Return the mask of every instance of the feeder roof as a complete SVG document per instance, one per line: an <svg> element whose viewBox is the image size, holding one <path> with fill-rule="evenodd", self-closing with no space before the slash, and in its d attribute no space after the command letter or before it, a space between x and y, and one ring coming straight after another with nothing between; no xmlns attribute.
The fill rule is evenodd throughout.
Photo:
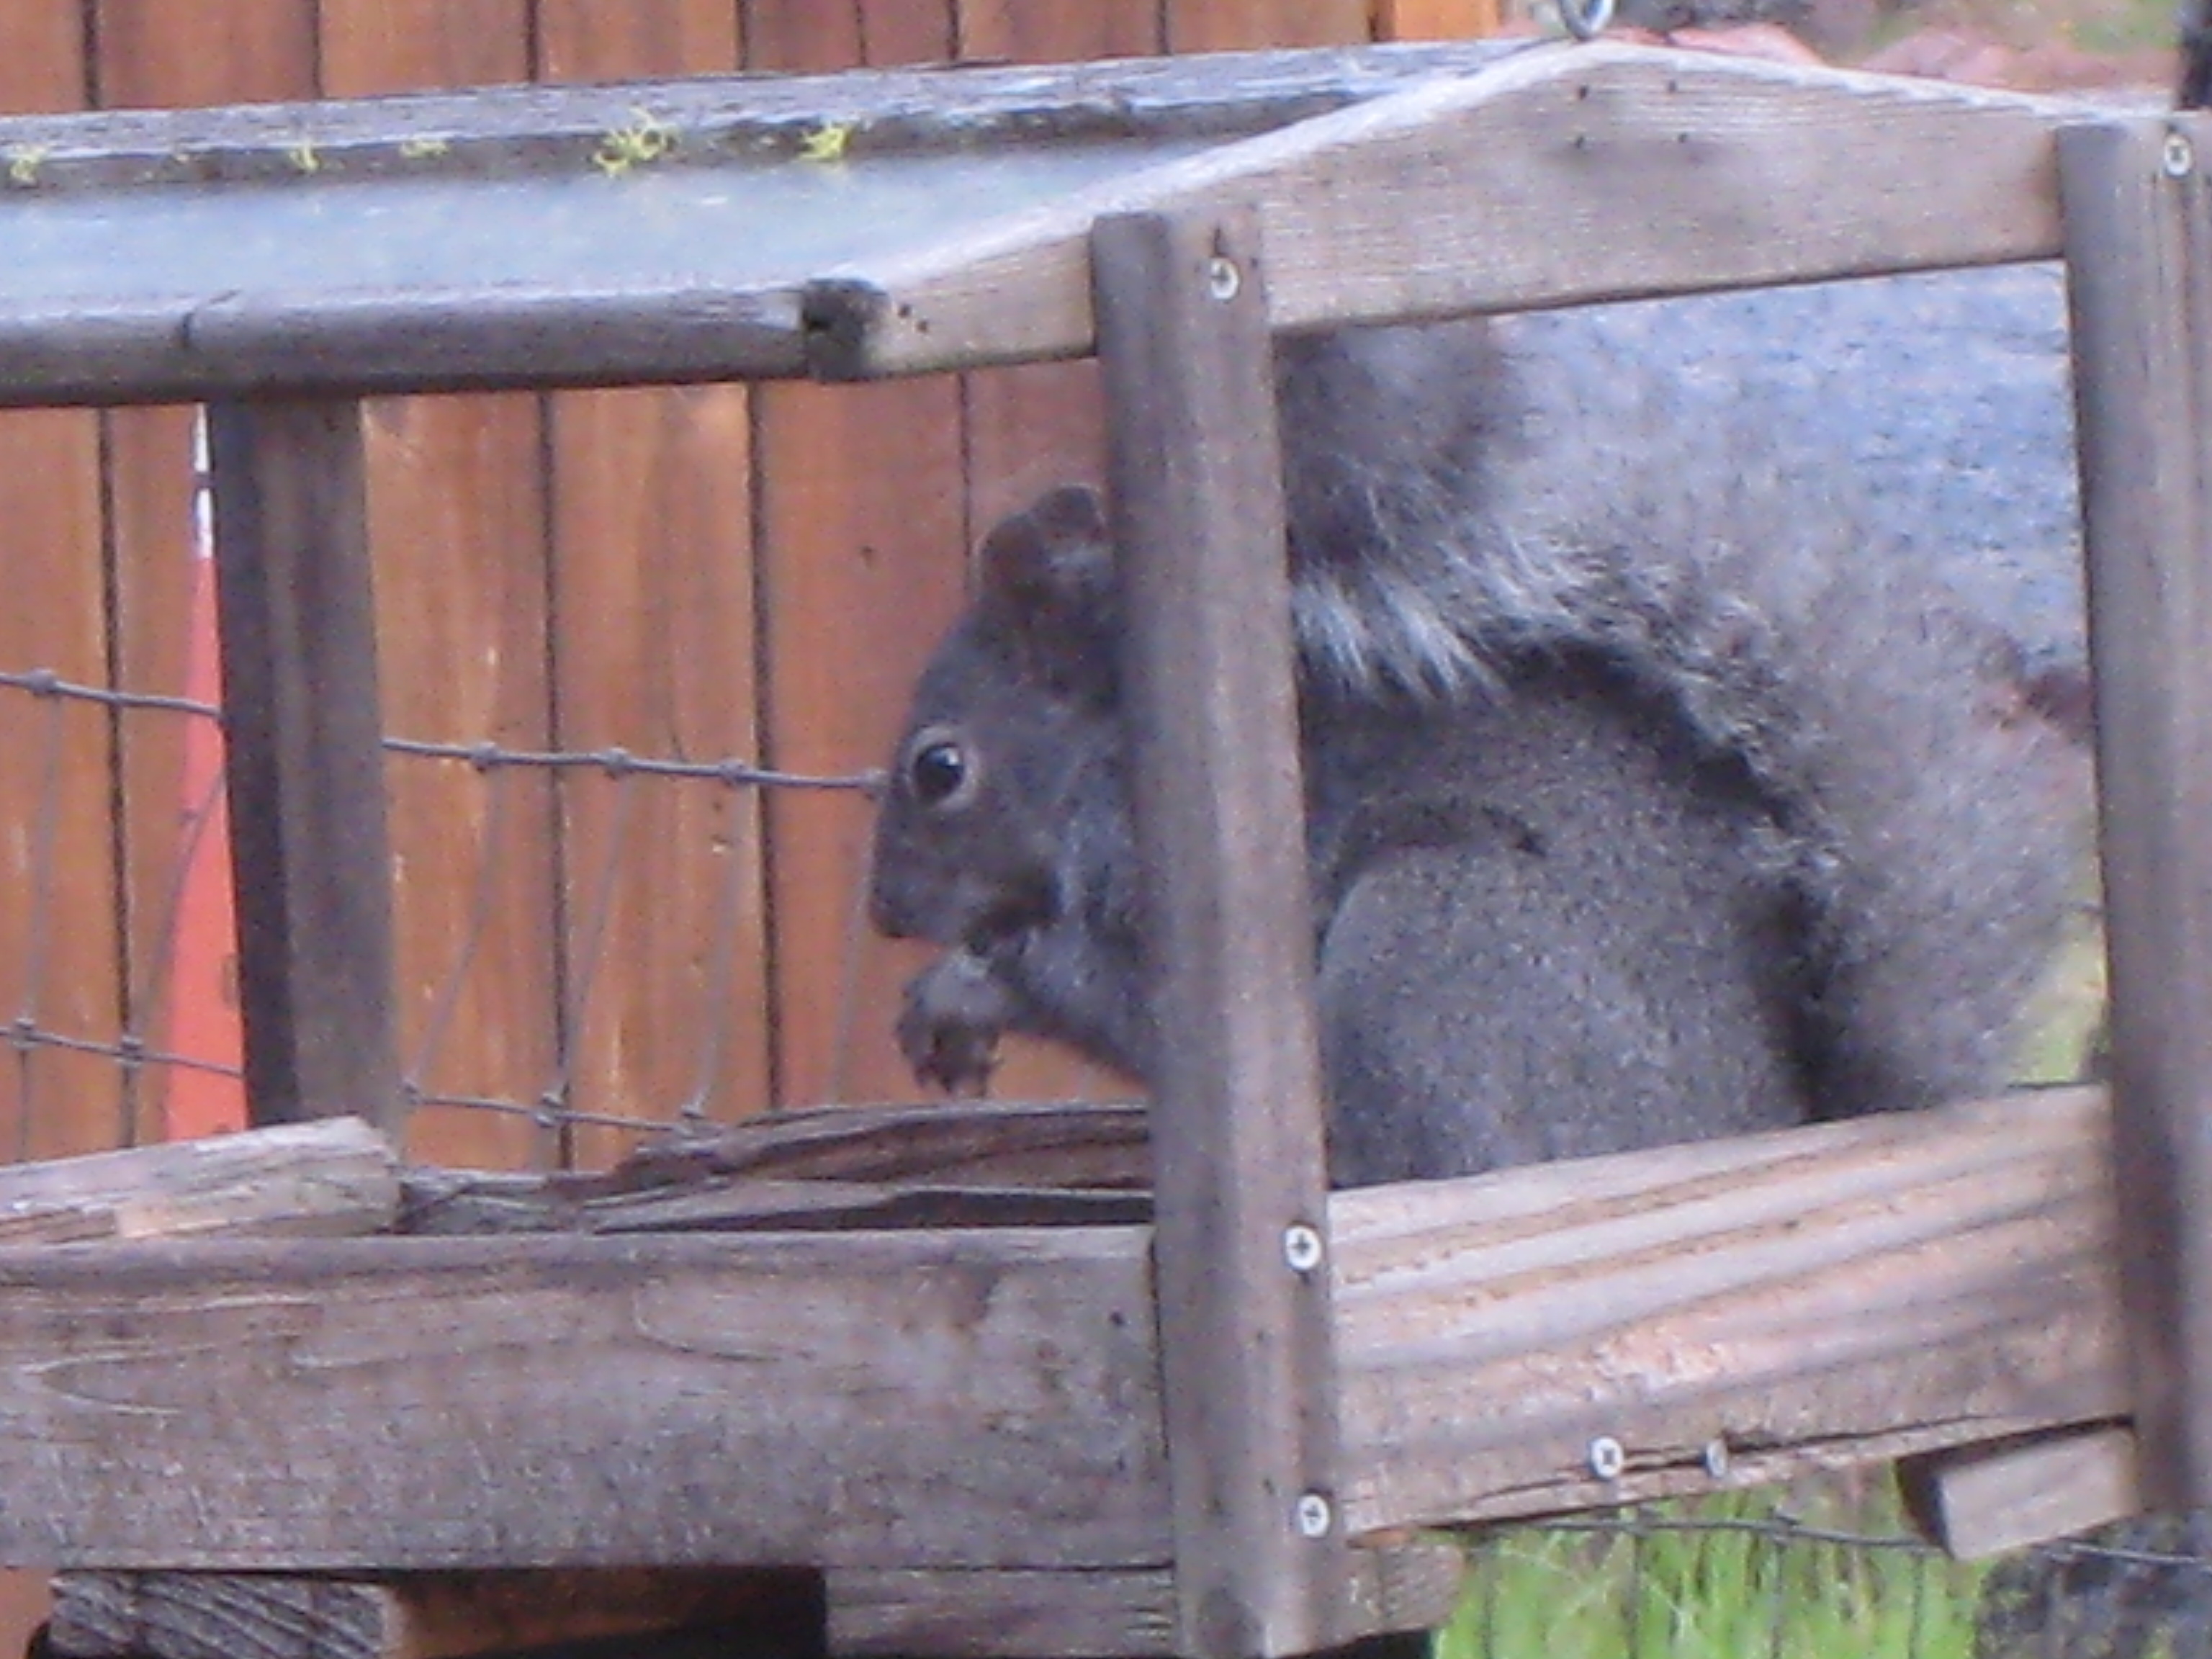
<svg viewBox="0 0 2212 1659"><path fill-rule="evenodd" d="M214 110L17 118L0 125L0 403L126 403L280 391L378 392L802 376L848 380L1079 354L1091 349L1086 236L1098 217L1117 212L1244 200L1261 210L1275 324L1291 328L2040 257L2059 246L2051 131L2067 106L2021 96L1623 46L1487 43L1139 60L1047 69L936 69L478 92Z"/></svg>

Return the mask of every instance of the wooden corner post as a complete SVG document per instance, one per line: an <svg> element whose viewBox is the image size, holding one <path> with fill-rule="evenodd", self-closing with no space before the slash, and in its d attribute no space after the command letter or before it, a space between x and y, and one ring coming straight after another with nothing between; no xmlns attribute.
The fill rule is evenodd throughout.
<svg viewBox="0 0 2212 1659"><path fill-rule="evenodd" d="M1335 1440L1321 1079L1311 1000L1312 951L1271 343L1255 218L1238 212L1130 215L1102 221L1091 239L1097 334L1109 410L1109 486L1127 634L1124 669L1136 824L1143 858L1158 1045L1152 1119L1157 1212L1155 1267L1173 1504L1181 1650L1202 1659L1316 1651L1338 1640L1347 1561L1334 1478Z"/></svg>
<svg viewBox="0 0 2212 1659"><path fill-rule="evenodd" d="M247 1094L254 1121L268 1123L351 1112L395 1130L403 1108L395 1030L391 880L359 402L337 398L221 404L209 410L229 803Z"/></svg>
<svg viewBox="0 0 2212 1659"><path fill-rule="evenodd" d="M2112 1070L2123 1295L2145 1504L2158 1510L2212 1506L2212 119L2188 117L2101 122L2061 131L2058 144L2067 247L2098 729L2103 865L2111 974Z"/></svg>

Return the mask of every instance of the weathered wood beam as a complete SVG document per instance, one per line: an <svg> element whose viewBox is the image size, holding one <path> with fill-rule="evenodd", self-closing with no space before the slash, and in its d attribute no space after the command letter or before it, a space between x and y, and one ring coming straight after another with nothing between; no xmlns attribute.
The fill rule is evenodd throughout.
<svg viewBox="0 0 2212 1659"><path fill-rule="evenodd" d="M169 111L124 110L0 117L0 152L21 162L5 186L18 194L252 181L298 182L311 155L317 176L345 179L501 175L520 169L586 168L611 137L651 119L673 142L670 159L685 165L749 163L798 154L826 126L845 130L844 154L975 149L993 143L1146 137L1234 137L1302 119L1419 82L1471 74L1522 49L1516 43L1486 42L1264 51L1048 64L915 66L802 75L720 75L603 84L495 86L361 98Z"/></svg>
<svg viewBox="0 0 2212 1659"><path fill-rule="evenodd" d="M1131 789L1141 860L1154 1042L1152 1119L1159 1336L1174 1508L1180 1644L1194 1659L1250 1659L1334 1646L1345 1595L1343 1533L1337 1516L1324 1142L1282 499L1263 254L1249 212L1107 219L1091 240L1108 420L1109 493L1126 641L1121 678L1133 741Z"/></svg>
<svg viewBox="0 0 2212 1659"><path fill-rule="evenodd" d="M927 1573L833 1571L827 1577L829 1649L842 1659L894 1659L916 1655L967 1659L1148 1659L1180 1654L1175 1575L1164 1568L1146 1572ZM1348 1551L1348 1593L1344 1640L1386 1632L1429 1630L1447 1620L1456 1604L1463 1575L1463 1556L1457 1544L1426 1540Z"/></svg>
<svg viewBox="0 0 2212 1659"><path fill-rule="evenodd" d="M2053 257L2062 246L2051 134L2080 106L1935 83L1620 45L1531 50L1468 80L1423 86L1094 188L955 240L824 274L807 294L816 372L835 379L1089 352L1094 337L1085 239L1101 215L1255 204L1270 255L1270 320L1279 329L1534 307Z"/></svg>
<svg viewBox="0 0 2212 1659"><path fill-rule="evenodd" d="M386 1129L398 1127L402 1105L396 1022L391 876L360 404L350 398L220 404L209 411L228 797L248 1109L258 1124L354 1113Z"/></svg>
<svg viewBox="0 0 2212 1659"><path fill-rule="evenodd" d="M1082 1230L648 1239L368 1239L19 1249L0 1254L0 1560L54 1566L301 1570L732 1564L833 1566L1155 1566L1170 1554L1146 1231Z"/></svg>
<svg viewBox="0 0 2212 1659"><path fill-rule="evenodd" d="M1900 1474L1914 1519L1928 1536L1958 1559L1976 1560L2065 1537L2138 1513L2142 1508L2136 1438L2129 1428L2106 1426L1914 1460Z"/></svg>
<svg viewBox="0 0 2212 1659"><path fill-rule="evenodd" d="M1011 1570L991 1593L1013 1595L1029 1567L1139 1576L1167 1567L1171 1551L1146 1228L697 1238L385 1239L9 1248L0 1258L0 1563L272 1571L552 1565L813 1564L837 1571ZM1759 1481L2113 1419L2126 1412L2102 1091L2059 1091L1718 1143L1330 1197L1342 1405L1344 1525L1369 1534L1430 1522L1500 1520Z"/></svg>
<svg viewBox="0 0 2212 1659"><path fill-rule="evenodd" d="M2126 1411L2114 1278L2115 1212L2106 1161L2107 1118L2100 1091L2073 1090L1443 1182L1339 1193L1333 1198L1346 1507L1355 1529L1508 1518L1765 1481L2118 1415Z"/></svg>
<svg viewBox="0 0 2212 1659"><path fill-rule="evenodd" d="M490 1574L415 1573L382 1580L152 1572L71 1573L58 1582L50 1634L54 1653L74 1659L447 1659L624 1636L638 1656L703 1651L684 1644L687 1632L720 1632L726 1651L762 1659L809 1659L823 1650L841 1659L1167 1659L1176 1652L1173 1574L1163 1567L1133 1571L1008 1571L835 1569L827 1574L693 1569L543 1571ZM1430 1541L1352 1553L1352 1617L1363 1634L1429 1628L1447 1620L1458 1599L1463 1559L1456 1544Z"/></svg>
<svg viewBox="0 0 2212 1659"><path fill-rule="evenodd" d="M2106 930L2111 970L2113 1158L2121 1198L2120 1267L2145 1498L2154 1508L2212 1506L2212 118L2185 116L2084 125L2061 134L2094 681L2096 693Z"/></svg>
<svg viewBox="0 0 2212 1659"><path fill-rule="evenodd" d="M341 1236L380 1232L392 1226L399 1210L400 1181L397 1154L386 1140L357 1119L335 1119L212 1138L0 1168L0 1244L59 1243L94 1240L205 1236Z"/></svg>
<svg viewBox="0 0 2212 1659"><path fill-rule="evenodd" d="M821 1617L819 1582L810 1574L636 1569L485 1574L421 1573L386 1581L147 1572L66 1574L57 1583L48 1641L59 1659L453 1659L617 1638L633 1638L624 1651L648 1659L656 1632L710 1630L726 1632L725 1650L757 1659L809 1659L819 1650Z"/></svg>

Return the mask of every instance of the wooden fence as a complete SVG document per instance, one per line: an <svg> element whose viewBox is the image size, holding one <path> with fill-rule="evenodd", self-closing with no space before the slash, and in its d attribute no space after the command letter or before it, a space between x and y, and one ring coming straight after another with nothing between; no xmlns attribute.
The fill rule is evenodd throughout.
<svg viewBox="0 0 2212 1659"><path fill-rule="evenodd" d="M1014 369L863 388L721 386L378 401L368 416L384 730L428 741L708 759L759 757L787 769L842 774L878 763L914 671L957 601L963 556L979 527L1048 483L1099 473L1099 422L1089 364ZM410 1128L415 1151L443 1162L501 1165L604 1161L631 1138L588 1127L591 1115L665 1117L691 1097L720 1119L781 1103L908 1097L914 1088L888 1039L889 1008L912 958L866 938L854 909L867 814L853 796L756 792L569 772L395 760L391 765L402 1056L428 1096L505 1101L508 1110L427 1106ZM0 112L204 105L459 86L957 59L1060 59L1464 31L1492 20L1480 1L1198 0L17 0L0 23ZM183 1073L95 1050L188 1051L231 992L217 908L179 926L178 869L204 781L191 769L204 718L18 691L0 695L0 1018L15 1021L11 1062L0 1064L0 1156L42 1157L161 1138ZM185 409L9 412L0 483L12 600L0 617L0 671L158 696L187 692L207 617L194 585L192 415ZM1054 1056L1029 1054L1006 1068L1006 1091L1070 1094L1112 1085ZM546 1095L582 1119L527 1110Z"/></svg>

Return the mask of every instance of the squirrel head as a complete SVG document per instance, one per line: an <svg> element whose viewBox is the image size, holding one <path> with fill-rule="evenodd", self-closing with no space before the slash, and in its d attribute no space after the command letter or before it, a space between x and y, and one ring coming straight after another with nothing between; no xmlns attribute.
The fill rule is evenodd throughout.
<svg viewBox="0 0 2212 1659"><path fill-rule="evenodd" d="M980 549L975 598L921 676L884 787L877 825L871 885L871 918L882 933L982 951L1057 920L1068 903L1060 873L1073 822L1095 816L1085 804L1120 784L1118 599L1109 536L1098 495L1085 487L1058 488L991 529Z"/></svg>

